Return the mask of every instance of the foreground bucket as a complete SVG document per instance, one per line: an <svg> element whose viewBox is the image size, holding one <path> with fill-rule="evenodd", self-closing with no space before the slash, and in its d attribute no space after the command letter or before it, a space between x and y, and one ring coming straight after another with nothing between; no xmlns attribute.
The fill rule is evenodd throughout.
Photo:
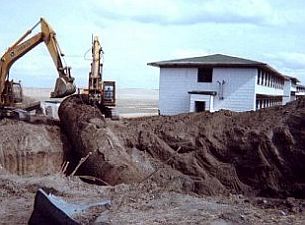
<svg viewBox="0 0 305 225"><path fill-rule="evenodd" d="M79 223L77 222L69 216L52 202L46 193L41 189L40 188L37 192L35 197L34 208L33 212L28 223L30 225L42 225L40 224L49 225L55 225L53 224L62 225L79 225Z"/></svg>

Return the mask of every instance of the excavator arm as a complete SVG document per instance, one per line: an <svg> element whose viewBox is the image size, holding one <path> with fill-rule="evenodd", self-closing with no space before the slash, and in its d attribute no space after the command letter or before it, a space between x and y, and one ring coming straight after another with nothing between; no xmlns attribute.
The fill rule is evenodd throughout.
<svg viewBox="0 0 305 225"><path fill-rule="evenodd" d="M62 58L63 54L61 52L56 39L56 35L54 31L46 21L42 17L38 23L37 23L29 30L15 43L9 48L1 58L0 65L0 83L1 105L12 105L8 97L11 94L7 93L10 89L6 87L9 83L9 71L12 65L20 58L27 53L32 49L41 43L44 42L46 45L53 61L55 65L59 76L56 81L55 87L53 92L51 92L51 97L64 97L71 94L75 93L75 87L73 83L74 79L71 75L69 67L64 67L62 62ZM41 26L41 32L26 40L24 39L40 24Z"/></svg>
<svg viewBox="0 0 305 225"><path fill-rule="evenodd" d="M70 73L70 67L64 67L62 62L63 60L61 59L64 55L61 51L57 42L55 33L48 23L42 18L41 19L41 28L43 36L43 40L45 43L47 47L55 65L57 69L59 77L57 78L54 90L51 94L51 97L64 97L68 95L72 94L76 91L74 84L73 85L74 79Z"/></svg>

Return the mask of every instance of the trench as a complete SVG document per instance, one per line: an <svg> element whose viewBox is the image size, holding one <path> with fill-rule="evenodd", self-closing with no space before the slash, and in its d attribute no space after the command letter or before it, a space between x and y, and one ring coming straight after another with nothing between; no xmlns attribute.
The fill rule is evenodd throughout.
<svg viewBox="0 0 305 225"><path fill-rule="evenodd" d="M42 176L60 173L63 162L70 160L72 165L73 160L70 154L70 144L65 134L61 131L59 122L54 120L46 119L32 122L28 122L6 119L0 120L0 131L2 135L0 139L0 168L4 171L21 176Z"/></svg>

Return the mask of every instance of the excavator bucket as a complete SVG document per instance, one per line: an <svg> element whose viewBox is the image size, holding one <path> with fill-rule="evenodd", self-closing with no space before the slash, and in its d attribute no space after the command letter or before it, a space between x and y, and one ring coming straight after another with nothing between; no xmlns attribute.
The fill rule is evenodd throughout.
<svg viewBox="0 0 305 225"><path fill-rule="evenodd" d="M65 97L74 93L75 93L76 89L76 88L73 82L74 80L73 78L63 77L58 77L56 81L55 88L53 92L51 92L51 98L58 98Z"/></svg>

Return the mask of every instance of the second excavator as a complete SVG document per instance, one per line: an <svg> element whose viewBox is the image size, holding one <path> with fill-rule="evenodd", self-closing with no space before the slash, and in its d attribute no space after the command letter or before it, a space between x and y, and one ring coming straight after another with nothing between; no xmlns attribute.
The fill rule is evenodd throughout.
<svg viewBox="0 0 305 225"><path fill-rule="evenodd" d="M58 77L56 81L54 91L50 95L51 98L61 98L70 95L74 93L76 89L74 83L74 79L70 73L70 67L64 66L62 58L64 55L61 51L56 38L56 34L49 24L47 23L45 19L41 18L41 19L6 51L1 58L0 63L0 116L6 116L13 110L21 103L23 99L22 90L20 83L14 82L13 80L9 81L9 72L12 65L19 59L35 47L41 43L45 43L58 72ZM26 39L39 24L41 25L41 32L37 33L37 34L30 38Z"/></svg>
<svg viewBox="0 0 305 225"><path fill-rule="evenodd" d="M89 73L88 89L85 89L83 94L87 103L94 106L98 107L105 116L111 118L115 120L119 119L118 115L115 108L116 102L116 92L115 81L102 81L103 73L103 57L104 53L98 38L98 36L94 36L92 40L92 55L91 70Z"/></svg>

